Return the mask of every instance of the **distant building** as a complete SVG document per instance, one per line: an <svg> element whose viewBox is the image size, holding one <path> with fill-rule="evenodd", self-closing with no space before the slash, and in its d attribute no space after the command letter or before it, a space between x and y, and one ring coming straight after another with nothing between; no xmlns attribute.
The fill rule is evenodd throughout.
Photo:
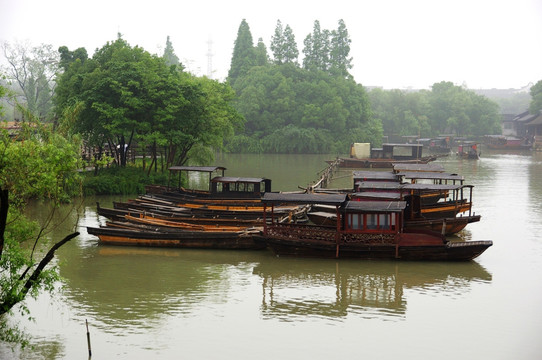
<svg viewBox="0 0 542 360"><path fill-rule="evenodd" d="M523 137L530 137L538 135L542 135L542 114L532 114L527 111L523 112L523 113L516 115L512 121L515 132L514 136Z"/></svg>
<svg viewBox="0 0 542 360"><path fill-rule="evenodd" d="M517 116L514 114L502 114L502 120L501 125L502 131L502 135L507 136L517 136L517 131L515 125L514 118Z"/></svg>

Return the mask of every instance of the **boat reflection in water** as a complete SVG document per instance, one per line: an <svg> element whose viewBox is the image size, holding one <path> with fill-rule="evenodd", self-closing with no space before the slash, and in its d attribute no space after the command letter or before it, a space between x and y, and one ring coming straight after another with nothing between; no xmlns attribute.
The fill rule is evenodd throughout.
<svg viewBox="0 0 542 360"><path fill-rule="evenodd" d="M435 293L459 296L470 290L471 282L490 282L493 278L478 262L456 263L433 263L429 266L418 263L405 263L382 261L369 261L361 263L357 261L324 261L312 259L279 258L277 264L272 261L257 265L254 269L254 273L262 277L263 295L261 309L263 316L267 318L277 318L282 321L307 321L314 317L320 318L339 319L355 314L364 318L375 318L391 320L403 320L407 313L407 298L404 292L409 289L428 294Z"/></svg>

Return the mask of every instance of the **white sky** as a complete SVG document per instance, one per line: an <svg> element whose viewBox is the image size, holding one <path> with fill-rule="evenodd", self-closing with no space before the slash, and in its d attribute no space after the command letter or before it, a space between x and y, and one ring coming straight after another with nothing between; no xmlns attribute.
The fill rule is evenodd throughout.
<svg viewBox="0 0 542 360"><path fill-rule="evenodd" d="M70 50L85 46L90 56L108 41L115 40L119 31L131 46L140 46L152 53L162 54L166 39L169 34L177 55L189 70L199 75L207 75L209 40L212 41L212 62L213 78L224 80L227 74L238 29L243 18L248 21L255 44L260 36L268 48L278 20L292 28L297 41L301 59L304 38L312 31L315 20L319 20L322 29L337 29L339 18L344 20L351 39L352 73L356 81L366 86L382 86L386 88L429 88L434 82L451 81L458 85L466 84L470 89L487 88L520 88L531 82L542 80L542 0L309 0L277 0L264 2L255 0L196 0L188 1L158 0L151 1L99 0L88 1L66 0L0 0L0 42L30 41L34 45L45 43L58 47L66 44Z"/></svg>

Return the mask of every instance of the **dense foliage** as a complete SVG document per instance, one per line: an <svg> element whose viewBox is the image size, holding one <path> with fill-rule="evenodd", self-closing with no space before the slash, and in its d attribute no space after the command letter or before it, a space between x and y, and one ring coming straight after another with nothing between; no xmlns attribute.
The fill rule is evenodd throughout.
<svg viewBox="0 0 542 360"><path fill-rule="evenodd" d="M352 142L357 141L361 138L374 142L380 141L382 133L378 123L371 122L368 98L363 87L351 80L330 76L322 71L308 71L291 64L253 67L248 75L238 79L235 87L238 95L235 107L246 117L245 132L241 138L248 140L246 145L236 149L233 145L240 145L239 136L229 143L231 150L242 151L260 150L266 152L291 153L326 153L344 152Z"/></svg>
<svg viewBox="0 0 542 360"><path fill-rule="evenodd" d="M423 137L436 136L440 134L469 135L479 136L500 133L501 118L498 105L494 102L469 90L453 85L450 81L433 84L431 91L407 92L396 90L386 91L379 89L372 90L369 94L373 110L374 116L382 122L385 135L419 135Z"/></svg>
<svg viewBox="0 0 542 360"><path fill-rule="evenodd" d="M67 65L66 70L58 80L57 92L55 100L58 113L77 104L81 104L82 108L74 125L77 132L82 134L88 144L100 149L106 146L120 165L125 166L128 152L137 144L143 153L151 152L151 165L156 163L160 154L167 159L165 166L185 164L191 156L197 158L209 153L211 147L221 148L223 138L232 134L235 128L242 126L242 118L231 105L234 94L232 89L226 84L204 78L197 78L182 70L182 66L173 64L169 66L164 58L152 55L139 47L132 47L119 36L117 40L97 50L91 59L76 59ZM173 54L169 51L167 62L174 61Z"/></svg>
<svg viewBox="0 0 542 360"><path fill-rule="evenodd" d="M291 28L278 21L271 43L272 59L264 63L256 61L263 45L254 46L248 24L243 20L239 28L228 79L238 95L234 105L246 120L244 130L227 142L227 150L238 152L313 153L338 153L347 151L351 143L356 141L381 142L382 132L380 124L372 119L368 98L365 89L354 81L347 72L351 67L349 55L350 41L344 22L340 20L338 29L333 31L321 30L319 22L315 22L314 30L305 40L303 68L297 61L298 52Z"/></svg>
<svg viewBox="0 0 542 360"><path fill-rule="evenodd" d="M41 290L52 291L59 274L54 267L48 268L56 249L79 234L74 232L52 246L45 252L49 246L44 236L51 226L49 222L60 203L66 202L80 193L81 185L78 169L81 165L79 152L80 142L77 137L71 136L66 137L61 131L53 132L50 126L27 120L17 134L9 134L4 128L0 133L0 340L20 342L24 342L20 332L8 324L6 314L17 305L23 303L19 310L24 314L28 314L28 310L22 301L28 296L36 297ZM49 209L50 213L45 222L40 224L26 218L24 209L29 199L42 199L48 201L42 205L42 210L45 215ZM24 118L32 120L32 115L27 113Z"/></svg>
<svg viewBox="0 0 542 360"><path fill-rule="evenodd" d="M542 80L540 80L530 89L530 93L532 98L529 108L530 113L535 114L539 113L542 109Z"/></svg>
<svg viewBox="0 0 542 360"><path fill-rule="evenodd" d="M83 195L117 195L140 194L145 193L145 186L149 184L160 184L167 185L168 178L168 174L164 172L148 173L143 170L141 166L135 165L134 166L118 167L111 167L100 171L100 176L95 176L90 173L84 174L83 185Z"/></svg>

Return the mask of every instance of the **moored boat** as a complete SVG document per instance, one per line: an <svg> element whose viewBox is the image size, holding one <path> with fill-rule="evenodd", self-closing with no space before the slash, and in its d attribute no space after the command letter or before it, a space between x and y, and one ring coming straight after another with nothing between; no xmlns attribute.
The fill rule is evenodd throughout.
<svg viewBox="0 0 542 360"><path fill-rule="evenodd" d="M351 150L350 158L339 158L339 167L348 168L392 168L394 164L398 163L411 164L426 164L437 159L437 156L422 156L423 145L419 144L400 144L384 143L381 148L372 148L369 153L366 149L362 152L355 151L361 144L353 144Z"/></svg>
<svg viewBox="0 0 542 360"><path fill-rule="evenodd" d="M87 227L87 232L98 237L100 244L113 245L136 246L163 247L186 248L215 249L234 249L238 250L249 249L262 249L266 247L252 237L260 231L256 229L252 229L235 232L225 231L211 232L213 231L187 231L183 230L169 231L157 231L138 229L131 229L112 227Z"/></svg>
<svg viewBox="0 0 542 360"><path fill-rule="evenodd" d="M445 236L437 232L418 230L414 232L404 228L404 211L407 203L403 201L348 201L347 195L279 194L268 193L263 196L262 201L269 206L286 201L304 204L323 204L335 206L337 215L335 228L301 224L283 224L273 221L264 224L263 234L256 237L267 244L276 254L300 256L334 258L385 259L451 261L465 261L474 259L492 245L492 241L477 241L455 242L448 241Z"/></svg>
<svg viewBox="0 0 542 360"><path fill-rule="evenodd" d="M486 135L484 140L484 144L487 148L495 150L531 150L533 146L532 140L528 138L520 138L511 136L497 135Z"/></svg>

